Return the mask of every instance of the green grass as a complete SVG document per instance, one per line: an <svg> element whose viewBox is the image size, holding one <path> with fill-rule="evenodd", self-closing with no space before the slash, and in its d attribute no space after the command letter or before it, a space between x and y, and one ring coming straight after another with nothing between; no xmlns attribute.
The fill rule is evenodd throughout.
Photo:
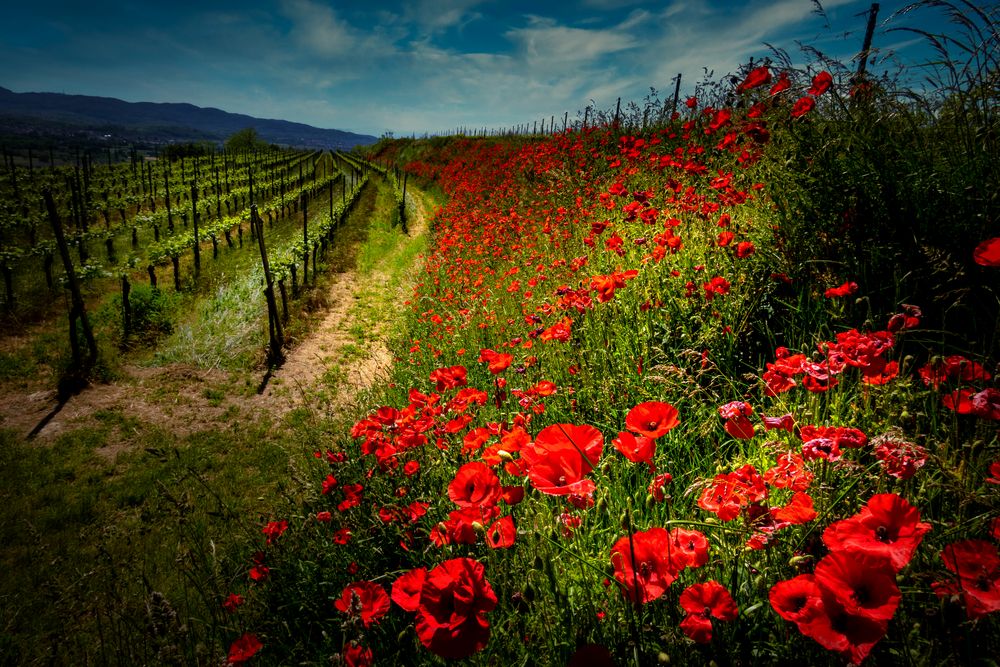
<svg viewBox="0 0 1000 667"><path fill-rule="evenodd" d="M168 653L187 663L219 660L216 636L226 631L229 622L219 608L246 556L241 547L254 539L261 519L298 494L289 484L294 460L305 454L293 430L285 432L235 414L231 424L179 439L161 428L150 426L115 409L96 414L96 426L66 432L49 445L23 442L9 432L0 432L0 568L16 575L0 578L0 646L4 646L4 664L79 664L123 661L128 664L170 662ZM152 628L148 603L159 595L179 616L170 627Z"/></svg>

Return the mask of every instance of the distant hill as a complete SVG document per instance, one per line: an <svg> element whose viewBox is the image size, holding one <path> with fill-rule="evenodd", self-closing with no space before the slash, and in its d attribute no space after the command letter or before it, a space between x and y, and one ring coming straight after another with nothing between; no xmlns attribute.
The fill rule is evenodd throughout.
<svg viewBox="0 0 1000 667"><path fill-rule="evenodd" d="M215 108L204 108L185 103L132 103L114 98L53 93L16 93L0 86L0 133L9 136L34 136L52 139L62 136L104 138L116 142L138 142L156 144L195 141L220 142L241 129L253 126L261 138L270 143L297 147L343 149L374 143L377 137L332 129L322 129L299 123L226 112Z"/></svg>

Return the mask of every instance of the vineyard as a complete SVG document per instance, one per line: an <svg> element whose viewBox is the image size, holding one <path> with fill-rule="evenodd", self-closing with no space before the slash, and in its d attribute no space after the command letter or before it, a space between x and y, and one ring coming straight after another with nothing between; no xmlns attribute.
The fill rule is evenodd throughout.
<svg viewBox="0 0 1000 667"><path fill-rule="evenodd" d="M0 241L8 335L0 350L0 386L12 403L43 386L58 387L56 414L117 383L133 393L46 437L46 421L18 432L1 421L3 565L25 576L0 587L0 647L4 664L650 665L655 664L993 664L1000 651L1000 213L1000 146L995 15L969 12L962 52L921 95L825 59L799 69L786 56L747 65L730 78L702 81L692 96L582 112L578 120L506 135L387 139L351 154L274 150L99 165L85 155L69 167L28 169L9 160L1 182ZM143 374L154 373L173 422L153 422L134 412ZM280 391L296 397L287 409L275 410Z"/></svg>

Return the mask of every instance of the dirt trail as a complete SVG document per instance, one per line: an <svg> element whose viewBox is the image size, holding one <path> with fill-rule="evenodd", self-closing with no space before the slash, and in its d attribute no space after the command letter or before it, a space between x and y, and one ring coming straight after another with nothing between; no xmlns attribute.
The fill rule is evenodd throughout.
<svg viewBox="0 0 1000 667"><path fill-rule="evenodd" d="M321 395L316 391L328 373L333 372L337 378L336 391L329 399L328 408L335 410L353 407L359 394L386 376L392 363L392 355L387 347L382 325L371 331L358 349L359 340L350 332L356 323L356 314L352 309L358 297L359 277L354 270L338 274L330 284L328 296L329 307L323 320L307 338L287 353L285 362L274 374L260 398L261 405L283 413ZM427 215L423 198L408 192L409 208L412 213L408 232L410 236L418 236L427 232ZM400 286L399 300L404 300L412 287L408 283ZM386 285L385 277L376 273L370 281L377 285ZM349 345L352 351L349 355L342 354Z"/></svg>
<svg viewBox="0 0 1000 667"><path fill-rule="evenodd" d="M255 394L228 372L215 369L201 369L179 364L150 368L129 365L122 369L122 376L112 383L90 385L60 406L55 390L29 392L7 391L0 398L0 428L12 429L26 436L34 430L38 440L49 440L70 429L87 423L101 412L116 409L145 423L161 427L181 436L216 427L225 414L269 412L279 416L316 398L326 375L331 371L337 375L336 393L326 396L328 409L339 410L351 407L360 393L386 374L393 360L379 327L361 344L350 332L355 319L352 308L357 298L358 274L352 270L332 276L327 287L328 309L322 320L310 334L286 353L286 361L269 379L263 394ZM412 236L426 233L428 210L422 196L408 193L412 215L408 232ZM109 443L103 454L114 456L125 444ZM372 282L381 286L387 283L377 275ZM405 283L399 289L408 293L411 286ZM343 353L349 345L352 353Z"/></svg>

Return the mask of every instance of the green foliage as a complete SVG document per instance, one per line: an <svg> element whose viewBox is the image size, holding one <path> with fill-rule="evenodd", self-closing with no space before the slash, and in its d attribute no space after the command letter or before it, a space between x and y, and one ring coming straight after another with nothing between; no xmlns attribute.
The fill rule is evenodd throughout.
<svg viewBox="0 0 1000 667"><path fill-rule="evenodd" d="M235 153L240 152L248 152L268 148L269 144L260 137L255 128L248 127L235 133L228 138L225 143L226 151Z"/></svg>

